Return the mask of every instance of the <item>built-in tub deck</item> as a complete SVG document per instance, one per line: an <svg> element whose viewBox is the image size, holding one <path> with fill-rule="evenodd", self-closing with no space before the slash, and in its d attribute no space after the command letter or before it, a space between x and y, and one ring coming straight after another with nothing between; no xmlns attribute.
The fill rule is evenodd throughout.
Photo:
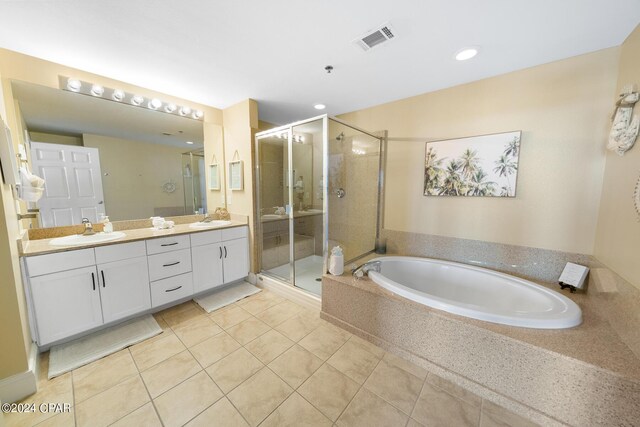
<svg viewBox="0 0 640 427"><path fill-rule="evenodd" d="M341 276L323 276L322 317L392 351L396 351L429 369L443 369L440 373L480 394L489 393L483 397L498 400L501 405L509 406L501 397L514 400L558 421L575 425L616 424L631 425L640 418L640 358L626 345L599 310L595 300L582 293L563 293L579 305L583 313L583 323L575 328L550 330L532 329L501 325L460 316L431 308L396 295L366 278L356 280L349 273ZM558 290L557 285L535 282L551 289Z"/></svg>

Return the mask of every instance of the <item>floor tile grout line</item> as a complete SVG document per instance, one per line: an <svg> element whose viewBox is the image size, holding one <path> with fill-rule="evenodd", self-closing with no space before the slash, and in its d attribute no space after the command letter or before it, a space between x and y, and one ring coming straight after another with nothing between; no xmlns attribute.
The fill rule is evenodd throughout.
<svg viewBox="0 0 640 427"><path fill-rule="evenodd" d="M130 347L129 348L129 352L137 371L142 383L146 390L157 417L160 422L162 426L164 426L164 422L161 418L159 413L155 405L154 399L152 397L148 389L147 385L142 376L142 372L139 368L133 356L133 354L131 354ZM120 418L121 419L125 417Z"/></svg>

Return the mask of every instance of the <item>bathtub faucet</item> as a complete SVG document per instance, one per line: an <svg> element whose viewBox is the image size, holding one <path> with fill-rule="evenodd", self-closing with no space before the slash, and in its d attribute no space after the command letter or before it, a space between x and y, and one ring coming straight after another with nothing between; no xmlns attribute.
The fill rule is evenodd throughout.
<svg viewBox="0 0 640 427"><path fill-rule="evenodd" d="M369 271L373 270L377 272L381 271L381 261L369 261L357 267L352 270L352 274L356 279L360 279L364 276L368 276Z"/></svg>

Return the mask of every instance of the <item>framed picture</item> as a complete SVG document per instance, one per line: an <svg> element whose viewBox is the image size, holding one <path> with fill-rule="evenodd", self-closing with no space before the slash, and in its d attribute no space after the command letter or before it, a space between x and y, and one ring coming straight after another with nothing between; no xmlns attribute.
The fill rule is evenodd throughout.
<svg viewBox="0 0 640 427"><path fill-rule="evenodd" d="M521 131L510 132L438 141L426 142L425 155L424 196L496 197L515 197L518 171L521 136Z"/></svg>
<svg viewBox="0 0 640 427"><path fill-rule="evenodd" d="M233 161L229 162L229 186L230 190L243 190L243 163L242 159L237 161Z"/></svg>
<svg viewBox="0 0 640 427"><path fill-rule="evenodd" d="M219 171L218 164L213 164L209 165L209 189L212 190L220 190L220 176Z"/></svg>

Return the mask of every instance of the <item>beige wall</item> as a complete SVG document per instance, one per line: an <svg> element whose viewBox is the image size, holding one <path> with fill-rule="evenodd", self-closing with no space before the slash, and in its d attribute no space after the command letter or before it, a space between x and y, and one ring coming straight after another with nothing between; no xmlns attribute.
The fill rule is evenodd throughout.
<svg viewBox="0 0 640 427"><path fill-rule="evenodd" d="M28 367L28 356L31 346L25 303L22 290L17 250L15 238L18 233L18 224L15 218L15 207L10 186L2 183L0 190L0 340L2 348L0 352L0 379L5 378L26 371ZM5 106L9 104L3 96L7 86L2 79L3 74L0 69L0 100L0 116L5 124L8 124L7 113ZM16 286L17 282L21 286Z"/></svg>
<svg viewBox="0 0 640 427"><path fill-rule="evenodd" d="M236 214L248 216L249 220L250 236L253 236L255 217L254 206L256 205L254 187L254 136L258 129L258 109L256 101L248 99L223 110L225 171L227 170L229 162L240 159L244 162L244 189L235 191L227 190L227 202L229 211ZM251 240L251 271L256 272L256 249Z"/></svg>
<svg viewBox="0 0 640 427"><path fill-rule="evenodd" d="M31 141L66 145L79 146L83 146L83 140L81 136L73 136L56 134L41 132L30 131L29 136Z"/></svg>
<svg viewBox="0 0 640 427"><path fill-rule="evenodd" d="M20 274L16 241L20 236L17 217L17 209L9 186L1 184L0 243L0 339L2 343L0 354L0 379L25 371L28 365L27 356L31 348L31 344L23 286ZM125 91L139 93L146 97L155 97L178 104L185 104L202 110L205 115L205 122L222 126L222 110L199 104L104 77L3 49L0 49L0 78L2 90L0 94L4 106L2 113L6 123L11 129L15 145L24 142L24 136L21 131L21 123L16 111L11 85L11 80L15 79L58 89L58 75L73 76L80 79L90 81L109 87L118 87ZM216 146L223 141L205 141L205 149L215 146L219 150L223 149Z"/></svg>
<svg viewBox="0 0 640 427"><path fill-rule="evenodd" d="M389 131L388 155L386 176L385 227L389 229L488 241L591 254L593 250L604 164L603 148L610 121L612 94L616 84L619 47L604 50L370 108L340 116L349 122L372 131L385 129ZM440 198L423 196L425 141L495 133L514 130L523 130L516 198Z"/></svg>
<svg viewBox="0 0 640 427"><path fill-rule="evenodd" d="M146 218L157 215L153 208L172 207L184 207L184 189L182 173L182 154L188 149L177 147L122 139L98 135L83 134L84 146L99 149L99 154L106 211L111 221ZM162 190L162 185L172 180L176 185L176 190L172 193L167 193ZM181 212L178 214L191 214L194 212Z"/></svg>
<svg viewBox="0 0 640 427"><path fill-rule="evenodd" d="M602 262L636 287L640 288L640 265L638 258L640 251L640 224L633 205L632 197L635 185L640 173L640 142L636 142L636 146L621 157L612 152L607 152L595 249L594 255ZM617 84L617 91L612 95L609 110L613 112L614 102L624 86L630 84L634 84L637 91L640 84L640 25L628 38L622 46ZM640 115L640 105L637 104L633 114Z"/></svg>

